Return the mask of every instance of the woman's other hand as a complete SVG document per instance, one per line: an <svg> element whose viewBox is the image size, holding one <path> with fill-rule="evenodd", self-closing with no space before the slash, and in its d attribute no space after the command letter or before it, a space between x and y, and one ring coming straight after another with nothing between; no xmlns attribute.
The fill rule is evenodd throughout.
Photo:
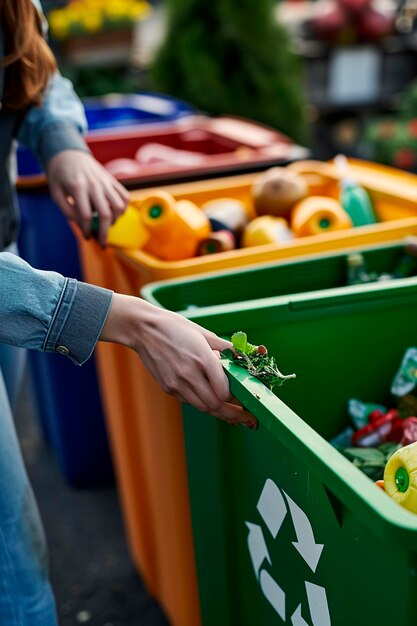
<svg viewBox="0 0 417 626"><path fill-rule="evenodd" d="M126 209L129 199L129 192L111 175L95 159L90 153L77 150L64 150L51 158L47 165L47 173L51 195L67 219L77 222L86 238L90 237L93 212L98 212L100 219L98 239L100 244L105 246L108 229Z"/></svg>

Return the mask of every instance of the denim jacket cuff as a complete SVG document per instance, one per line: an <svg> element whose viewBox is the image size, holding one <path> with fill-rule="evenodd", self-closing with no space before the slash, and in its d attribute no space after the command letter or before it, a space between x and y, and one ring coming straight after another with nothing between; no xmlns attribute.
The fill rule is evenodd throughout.
<svg viewBox="0 0 417 626"><path fill-rule="evenodd" d="M44 130L40 139L37 151L40 159L44 168L50 159L58 153L69 149L90 152L90 151L77 127L70 123L63 121L49 123Z"/></svg>
<svg viewBox="0 0 417 626"><path fill-rule="evenodd" d="M98 340L108 315L110 308L113 292L109 290L79 282L73 279L66 279L51 325L45 340L43 349L47 352L56 352L69 357L75 364L82 365L90 357Z"/></svg>

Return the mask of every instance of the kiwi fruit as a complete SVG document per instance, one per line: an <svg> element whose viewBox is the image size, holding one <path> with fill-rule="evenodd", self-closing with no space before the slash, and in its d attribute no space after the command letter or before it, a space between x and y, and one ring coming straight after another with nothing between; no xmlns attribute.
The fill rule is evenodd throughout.
<svg viewBox="0 0 417 626"><path fill-rule="evenodd" d="M252 190L253 199L255 211L259 215L271 215L288 219L293 206L307 195L308 191L308 186L304 178L299 174L284 167L274 167L262 173L255 181Z"/></svg>

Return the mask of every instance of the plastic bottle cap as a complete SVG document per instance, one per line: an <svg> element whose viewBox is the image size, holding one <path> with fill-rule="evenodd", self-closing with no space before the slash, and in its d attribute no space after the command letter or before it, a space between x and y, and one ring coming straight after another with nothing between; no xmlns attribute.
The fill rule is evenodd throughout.
<svg viewBox="0 0 417 626"><path fill-rule="evenodd" d="M163 213L163 209L161 206L157 205L153 205L149 210L148 213L151 218L155 219L159 218L162 214Z"/></svg>
<svg viewBox="0 0 417 626"><path fill-rule="evenodd" d="M341 179L340 183L341 183L342 188L348 188L354 186L357 184L353 177L352 177L348 161L345 155L339 153L334 159L334 163L339 172Z"/></svg>
<svg viewBox="0 0 417 626"><path fill-rule="evenodd" d="M96 211L92 214L91 227L91 233L93 237L97 237L98 236L99 228L99 215Z"/></svg>
<svg viewBox="0 0 417 626"><path fill-rule="evenodd" d="M404 467L400 467L396 470L395 477L395 482L399 492L403 493L406 492L409 486L409 475L407 471Z"/></svg>
<svg viewBox="0 0 417 626"><path fill-rule="evenodd" d="M357 185L356 181L350 178L345 178L340 181L340 183L343 190L354 188L358 186Z"/></svg>
<svg viewBox="0 0 417 626"><path fill-rule="evenodd" d="M368 416L368 422L371 423L381 420L381 418L383 418L386 413L384 413L380 410L376 409L376 410L370 412Z"/></svg>
<svg viewBox="0 0 417 626"><path fill-rule="evenodd" d="M349 265L354 266L359 266L363 264L364 263L364 259L362 254L358 253L353 253L348 256L347 260Z"/></svg>

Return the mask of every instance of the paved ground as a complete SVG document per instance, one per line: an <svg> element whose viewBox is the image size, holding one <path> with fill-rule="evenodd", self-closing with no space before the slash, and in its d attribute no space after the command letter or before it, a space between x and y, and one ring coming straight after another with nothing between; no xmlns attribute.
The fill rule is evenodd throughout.
<svg viewBox="0 0 417 626"><path fill-rule="evenodd" d="M69 488L61 477L51 453L44 445L39 434L29 380L26 378L16 413L17 428L28 470L42 514L50 550L51 578L56 595L61 626L77 626L82 623L91 626L170 626L156 602L148 596L129 560L115 488L111 487L97 490L77 491Z"/></svg>

